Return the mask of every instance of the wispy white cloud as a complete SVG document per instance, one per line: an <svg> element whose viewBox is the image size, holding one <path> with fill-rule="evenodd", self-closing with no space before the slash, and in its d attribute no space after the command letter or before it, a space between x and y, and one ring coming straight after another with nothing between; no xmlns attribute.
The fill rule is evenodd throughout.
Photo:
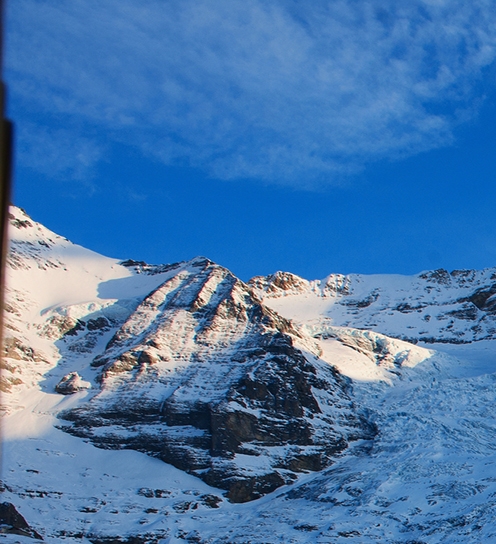
<svg viewBox="0 0 496 544"><path fill-rule="evenodd" d="M72 0L69 4L50 0L18 0L10 3L8 20L7 67L14 115L20 124L36 117L40 132L49 130L53 137L61 127L71 126L73 140L80 138L77 127L92 127L92 134L133 145L166 163L183 163L203 168L212 175L223 178L252 177L295 185L334 181L373 160L405 156L451 143L455 125L473 115L481 95L480 82L496 56L496 13L490 0L413 0L407 3L390 0L341 0L304 3L293 0L170 0L166 2L155 0ZM95 136L93 147L101 144ZM47 165L53 154L46 154Z"/></svg>
<svg viewBox="0 0 496 544"><path fill-rule="evenodd" d="M17 129L19 146L16 150L16 154L20 162L26 167L39 172L50 178L61 180L67 179L87 182L92 171L96 170L97 165L103 158L103 152L102 145L91 138L81 136L79 132L67 129L46 127L36 123L25 121ZM87 184L88 189L92 186Z"/></svg>

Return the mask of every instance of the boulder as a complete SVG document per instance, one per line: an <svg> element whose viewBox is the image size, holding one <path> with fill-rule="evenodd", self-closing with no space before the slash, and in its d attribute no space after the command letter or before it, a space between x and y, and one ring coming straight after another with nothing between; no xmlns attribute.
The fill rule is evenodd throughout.
<svg viewBox="0 0 496 544"><path fill-rule="evenodd" d="M77 372L71 372L63 377L57 385L56 384L55 391L58 393L66 395L72 394L82 390L91 388L91 384L87 381L83 381Z"/></svg>

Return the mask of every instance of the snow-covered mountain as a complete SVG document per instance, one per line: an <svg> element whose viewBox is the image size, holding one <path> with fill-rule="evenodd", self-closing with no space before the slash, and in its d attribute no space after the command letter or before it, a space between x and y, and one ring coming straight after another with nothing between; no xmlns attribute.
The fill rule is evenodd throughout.
<svg viewBox="0 0 496 544"><path fill-rule="evenodd" d="M391 543L496 542L496 424L493 407L496 395L496 270L425 272L413 277L391 276L332 275L313 282L283 271L243 283L226 269L206 259L158 266L106 258L72 243L33 221L20 209L12 207L6 330L1 379L3 422L2 490L5 502L0 507L0 542L28 542L42 537L47 542L139 543L386 542Z"/></svg>

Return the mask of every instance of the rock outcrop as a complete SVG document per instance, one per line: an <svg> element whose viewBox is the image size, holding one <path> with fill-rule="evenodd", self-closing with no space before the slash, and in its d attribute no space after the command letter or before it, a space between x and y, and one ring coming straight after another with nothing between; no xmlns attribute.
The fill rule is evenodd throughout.
<svg viewBox="0 0 496 544"><path fill-rule="evenodd" d="M23 536L39 540L43 540L42 536L29 526L29 525L25 519L17 510L13 504L8 502L2 502L0 505L0 533L5 534L9 534Z"/></svg>
<svg viewBox="0 0 496 544"><path fill-rule="evenodd" d="M79 391L91 388L91 384L89 382L82 380L82 379L77 372L71 372L63 377L55 387L55 392L62 394L67 395L75 393Z"/></svg>

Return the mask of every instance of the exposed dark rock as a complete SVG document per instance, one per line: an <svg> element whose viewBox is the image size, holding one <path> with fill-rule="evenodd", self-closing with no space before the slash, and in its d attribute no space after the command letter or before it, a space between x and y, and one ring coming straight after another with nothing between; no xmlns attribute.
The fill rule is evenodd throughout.
<svg viewBox="0 0 496 544"><path fill-rule="evenodd" d="M348 538L357 536L361 536L361 534L359 531L353 530L351 531L344 531L338 532L338 536L345 538Z"/></svg>
<svg viewBox="0 0 496 544"><path fill-rule="evenodd" d="M290 479L284 479L281 474L275 472L266 474L261 476L245 477L238 477L230 482L227 498L232 502L237 503L249 502L275 490L283 485L290 483ZM220 474L218 479L212 474L214 478L205 480L210 484L215 486L219 480L223 480L226 478Z"/></svg>
<svg viewBox="0 0 496 544"><path fill-rule="evenodd" d="M491 312L494 312L496 309L496 297L494 300L490 300L496 293L496 283L490 286L481 288L476 290L473 294L467 297L461 299L457 302L469 302L473 304L480 310Z"/></svg>
<svg viewBox="0 0 496 544"><path fill-rule="evenodd" d="M449 317L453 317L459 319L472 321L476 320L479 316L479 312L477 306L470 302L462 304L461 308L446 313L445 315Z"/></svg>
<svg viewBox="0 0 496 544"><path fill-rule="evenodd" d="M163 541L168 535L168 533L160 531L155 531L152 533L141 535L121 536L105 537L95 534L85 535L88 540L93 544L158 544ZM74 535L66 535L70 537Z"/></svg>
<svg viewBox="0 0 496 544"><path fill-rule="evenodd" d="M95 319L89 319L86 324L87 329L90 331L105 329L109 327L110 325L109 321L104 317L99 317Z"/></svg>
<svg viewBox="0 0 496 544"><path fill-rule="evenodd" d="M60 381L55 387L55 392L66 395L72 394L82 390L90 388L91 384L82 380L82 379L77 372L73 372L64 376Z"/></svg>
<svg viewBox="0 0 496 544"><path fill-rule="evenodd" d="M143 273L149 275L154 275L163 273L176 268L180 267L182 263L177 263L161 265L151 265L143 261L139 261L128 259L119 263L119 264L128 268L132 268L138 273Z"/></svg>
<svg viewBox="0 0 496 544"><path fill-rule="evenodd" d="M147 263L144 261L137 261L132 259L128 259L124 261L121 261L119 264L126 267L132 267L143 266L147 266Z"/></svg>
<svg viewBox="0 0 496 544"><path fill-rule="evenodd" d="M304 523L295 526L293 527L297 530L307 532L317 531L319 528L320 527L313 525Z"/></svg>
<svg viewBox="0 0 496 544"><path fill-rule="evenodd" d="M209 494L205 494L200 497L202 503L210 508L219 508L219 504L223 501L222 500L221 498L215 495Z"/></svg>
<svg viewBox="0 0 496 544"><path fill-rule="evenodd" d="M447 270L441 268L433 271L429 271L421 274L418 277L427 281L431 283L435 283L445 285L449 285L451 282L451 276Z"/></svg>
<svg viewBox="0 0 496 544"><path fill-rule="evenodd" d="M64 336L75 336L77 335L79 331L83 331L85 328L86 323L84 321L80 320L75 320L74 325L64 333Z"/></svg>
<svg viewBox="0 0 496 544"><path fill-rule="evenodd" d="M405 338L405 340L411 343L418 342L422 342L428 344L442 343L445 344L466 344L471 343L471 340L466 340L459 338L455 338L451 337L447 338L443 337L422 336L417 339L413 339Z"/></svg>
<svg viewBox="0 0 496 544"><path fill-rule="evenodd" d="M148 488L140 488L138 491L138 495L140 495L149 498L162 498L170 496L170 491L162 489L153 489L155 490Z"/></svg>
<svg viewBox="0 0 496 544"><path fill-rule="evenodd" d="M408 313L416 311L420 311L426 307L428 305L424 304L418 304L412 305L406 302L405 302L398 305L393 309L402 313Z"/></svg>
<svg viewBox="0 0 496 544"><path fill-rule="evenodd" d="M460 284L465 284L473 281L476 275L476 271L472 269L457 269L450 272L450 275Z"/></svg>
<svg viewBox="0 0 496 544"><path fill-rule="evenodd" d="M26 228L32 227L33 225L29 220L25 220L17 219L13 214L9 213L9 216L10 224L15 228L21 229ZM24 211L23 209L24 214L27 215Z"/></svg>
<svg viewBox="0 0 496 544"><path fill-rule="evenodd" d="M37 532L31 528L23 516L18 512L13 504L8 502L0 503L0 533L7 534L12 534L24 536L39 540L43 540L42 536Z"/></svg>
<svg viewBox="0 0 496 544"><path fill-rule="evenodd" d="M378 290L375 290L363 299L358 300L352 299L345 299L341 300L341 304L346 306L355 308L360 309L366 308L373 304L379 298L380 294Z"/></svg>

